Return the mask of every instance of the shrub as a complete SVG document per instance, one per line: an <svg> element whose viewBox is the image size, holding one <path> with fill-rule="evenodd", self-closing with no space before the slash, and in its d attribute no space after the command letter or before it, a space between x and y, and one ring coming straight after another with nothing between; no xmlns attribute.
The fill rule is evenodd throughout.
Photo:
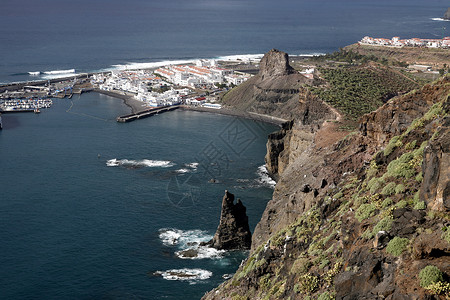
<svg viewBox="0 0 450 300"><path fill-rule="evenodd" d="M404 185L400 183L401 184L398 184L395 188L395 193L398 194L403 193L405 191L405 187Z"/></svg>
<svg viewBox="0 0 450 300"><path fill-rule="evenodd" d="M411 142L407 144L406 143L405 149L408 150L413 150L415 148L417 141L415 140Z"/></svg>
<svg viewBox="0 0 450 300"><path fill-rule="evenodd" d="M398 158L390 162L388 166L387 167L387 171L385 174L386 176L398 178L402 177L405 178L410 178L415 175L415 171L414 166L410 163L414 158L414 153L410 152L404 154Z"/></svg>
<svg viewBox="0 0 450 300"><path fill-rule="evenodd" d="M375 194L377 190L378 190L385 184L384 179L380 177L381 178L374 177L368 182L367 186L371 193L374 194Z"/></svg>
<svg viewBox="0 0 450 300"><path fill-rule="evenodd" d="M390 182L383 188L381 193L384 195L389 196L395 193L396 187L396 183L394 182Z"/></svg>
<svg viewBox="0 0 450 300"><path fill-rule="evenodd" d="M317 289L319 281L318 277L311 274L306 274L300 277L300 291L305 294L309 294L313 292Z"/></svg>
<svg viewBox="0 0 450 300"><path fill-rule="evenodd" d="M359 222L372 216L376 210L376 206L372 203L368 203L370 204L363 204L356 210L355 215Z"/></svg>
<svg viewBox="0 0 450 300"><path fill-rule="evenodd" d="M343 195L343 194L341 191L337 193L333 196L334 199L338 199L342 197Z"/></svg>
<svg viewBox="0 0 450 300"><path fill-rule="evenodd" d="M385 208L393 204L393 200L391 198L387 197L382 203L383 204L381 204L383 208Z"/></svg>
<svg viewBox="0 0 450 300"><path fill-rule="evenodd" d="M416 175L415 180L419 183L421 183L423 179L423 175L422 171Z"/></svg>
<svg viewBox="0 0 450 300"><path fill-rule="evenodd" d="M393 217L391 216L387 216L379 221L374 227L372 231L372 236L374 236L380 231L384 231L388 232L391 229L393 221Z"/></svg>
<svg viewBox="0 0 450 300"><path fill-rule="evenodd" d="M384 156L387 156L392 153L395 148L400 147L404 144L402 143L401 139L401 136L394 136L389 142L388 144L384 150Z"/></svg>
<svg viewBox="0 0 450 300"><path fill-rule="evenodd" d="M395 206L398 208L406 208L404 207L408 206L408 202L405 200L400 200Z"/></svg>
<svg viewBox="0 0 450 300"><path fill-rule="evenodd" d="M331 300L334 298L327 292L325 292L320 295L319 296L317 299L318 300Z"/></svg>
<svg viewBox="0 0 450 300"><path fill-rule="evenodd" d="M394 237L388 244L386 248L386 251L390 254L396 256L400 256L406 249L409 243L409 239L405 238Z"/></svg>
<svg viewBox="0 0 450 300"><path fill-rule="evenodd" d="M303 274L307 272L311 266L311 262L310 259L304 258L298 258L294 263L291 268L291 273L296 274Z"/></svg>
<svg viewBox="0 0 450 300"><path fill-rule="evenodd" d="M424 201L420 201L418 202L414 205L414 209L418 210L422 210L426 209L426 205Z"/></svg>
<svg viewBox="0 0 450 300"><path fill-rule="evenodd" d="M441 270L440 269L433 265L428 265L419 272L420 286L424 288L426 288L431 284L438 282L442 282L443 280L443 274Z"/></svg>

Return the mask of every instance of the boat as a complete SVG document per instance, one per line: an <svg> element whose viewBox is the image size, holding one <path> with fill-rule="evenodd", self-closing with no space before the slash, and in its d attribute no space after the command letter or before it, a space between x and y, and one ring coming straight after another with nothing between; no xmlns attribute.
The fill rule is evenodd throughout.
<svg viewBox="0 0 450 300"><path fill-rule="evenodd" d="M36 109L35 107L34 112L36 114L40 113L40 111L37 107Z"/></svg>

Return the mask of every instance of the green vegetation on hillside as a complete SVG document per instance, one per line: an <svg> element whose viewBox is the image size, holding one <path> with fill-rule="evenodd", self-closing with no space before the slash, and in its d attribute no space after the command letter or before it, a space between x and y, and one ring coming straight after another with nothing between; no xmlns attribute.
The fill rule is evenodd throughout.
<svg viewBox="0 0 450 300"><path fill-rule="evenodd" d="M311 91L325 101L338 109L350 120L355 120L364 114L371 112L379 107L390 98L399 94L407 92L418 87L417 83L399 73L382 66L368 66L364 67L358 66L351 66L340 68L320 68L321 75L327 82L329 86L325 87L311 87Z"/></svg>
<svg viewBox="0 0 450 300"><path fill-rule="evenodd" d="M345 271L347 278L356 278L364 272L361 265L347 257L349 247L363 256L363 248L379 257L386 257L384 261L395 260L401 257L405 262L414 258L412 247L422 233L429 234L436 230L444 241L449 241L449 229L435 221L435 212L427 208L426 204L419 199L419 184L422 179L422 164L425 148L431 141L440 137L443 123L448 112L441 101L431 107L422 117L418 118L401 134L391 138L387 147L374 154L369 165L362 169L362 173L346 176L336 187L329 190L326 196L317 202L313 207L297 217L296 221L274 234L267 242L256 249L231 280L224 285L225 290L232 291L228 296L233 299L334 299L338 292L335 287L335 278ZM450 284L447 279L449 274L444 274L434 266L415 268L417 275L406 274L407 280L414 280L414 286L422 289L423 293L450 296ZM424 216L422 222L401 224L395 215L409 212ZM377 236L380 232L385 234L391 239L381 246L373 246ZM409 268L411 263L396 266L395 274L399 277L403 276L403 268ZM412 224L412 233L398 234L398 231ZM448 216L440 216L446 222L450 221ZM333 207L331 211L326 212L325 207ZM365 257L372 257L367 252Z"/></svg>

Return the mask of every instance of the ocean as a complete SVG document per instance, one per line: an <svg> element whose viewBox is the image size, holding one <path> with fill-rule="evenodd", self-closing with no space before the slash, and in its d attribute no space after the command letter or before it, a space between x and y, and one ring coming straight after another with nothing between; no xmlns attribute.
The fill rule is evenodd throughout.
<svg viewBox="0 0 450 300"><path fill-rule="evenodd" d="M70 99L54 99L54 105L38 114L6 114L2 116L4 128L0 133L0 299L197 299L220 283L237 269L245 254L241 252L226 253L198 247L196 243L212 238L219 221L221 201L225 188L239 197L247 207L251 230L255 227L273 191L273 183L263 169L267 135L278 128L269 124L222 115L179 110L124 124L115 123L116 116L130 112L121 100L93 93ZM194 0L190 1L102 0L3 0L0 12L0 83L46 79L72 74L138 66L152 66L201 58L255 57L275 47L296 56L330 52L357 41L366 35L377 37L419 37L426 38L450 36L448 22L440 20L448 5L448 1L393 0L389 1L346 0L342 1ZM195 259L183 258L180 251L196 248L200 255ZM176 277L179 273L190 274L190 278Z"/></svg>
<svg viewBox="0 0 450 300"><path fill-rule="evenodd" d="M450 23L441 20L449 4L447 0L378 0L317 0L313 1L269 0L132 0L128 1L112 0L3 0L0 12L0 83L53 78L61 75L114 69L120 66L190 60L201 58L214 58L233 55L262 54L273 48L295 55L331 52L339 48L356 42L366 35L389 38L393 36L431 38L450 36Z"/></svg>

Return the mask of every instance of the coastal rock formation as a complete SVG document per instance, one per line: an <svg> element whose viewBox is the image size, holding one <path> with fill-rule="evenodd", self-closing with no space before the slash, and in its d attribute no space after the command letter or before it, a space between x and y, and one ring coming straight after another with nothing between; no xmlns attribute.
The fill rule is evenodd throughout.
<svg viewBox="0 0 450 300"><path fill-rule="evenodd" d="M259 73L226 94L223 99L224 104L238 110L243 111L262 114L269 114L272 116L289 120L301 115L302 111L299 106L298 95L300 90L305 83L310 82L307 78L295 71L289 64L289 58L287 53L272 48L261 60Z"/></svg>
<svg viewBox="0 0 450 300"><path fill-rule="evenodd" d="M443 17L444 19L449 20L450 20L450 7L449 7Z"/></svg>
<svg viewBox="0 0 450 300"><path fill-rule="evenodd" d="M234 204L234 195L226 190L222 202L220 223L212 240L204 244L220 250L241 250L250 249L251 243L251 234L246 213L246 209L239 198Z"/></svg>

